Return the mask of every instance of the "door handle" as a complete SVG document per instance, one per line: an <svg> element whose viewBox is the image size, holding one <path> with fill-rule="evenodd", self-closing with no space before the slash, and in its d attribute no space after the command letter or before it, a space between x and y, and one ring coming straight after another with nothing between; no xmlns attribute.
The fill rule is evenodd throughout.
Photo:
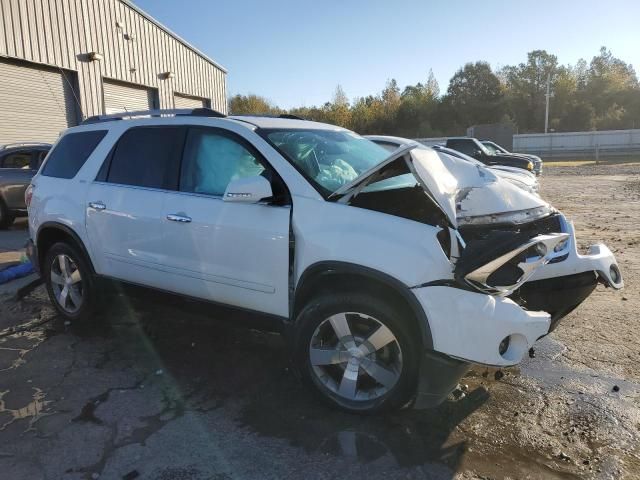
<svg viewBox="0 0 640 480"><path fill-rule="evenodd" d="M192 221L191 217L185 216L187 215L173 214L168 214L166 218L170 221L178 222L183 223L188 223Z"/></svg>
<svg viewBox="0 0 640 480"><path fill-rule="evenodd" d="M89 207L99 211L105 210L106 209L106 205L103 202L99 201L97 202L89 202Z"/></svg>

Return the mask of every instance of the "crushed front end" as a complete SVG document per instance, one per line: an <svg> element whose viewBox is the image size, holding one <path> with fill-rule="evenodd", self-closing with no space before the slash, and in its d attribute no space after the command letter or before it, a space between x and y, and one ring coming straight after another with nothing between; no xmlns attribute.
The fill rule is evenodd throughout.
<svg viewBox="0 0 640 480"><path fill-rule="evenodd" d="M578 252L574 228L560 212L553 212L541 218L518 224L482 224L470 223L460 225L460 233L468 245L477 245L490 240L497 235L523 235L531 237L559 233L566 235L566 239L558 244L547 263L534 271L526 281L516 289L509 293L508 297L529 311L545 311L551 315L550 332L557 326L558 321L576 308L591 294L599 282L615 289L623 289L624 283L614 255L604 244L596 244L589 247L584 255ZM520 272L513 268L511 274L515 276ZM500 273L504 276L510 274L503 269Z"/></svg>

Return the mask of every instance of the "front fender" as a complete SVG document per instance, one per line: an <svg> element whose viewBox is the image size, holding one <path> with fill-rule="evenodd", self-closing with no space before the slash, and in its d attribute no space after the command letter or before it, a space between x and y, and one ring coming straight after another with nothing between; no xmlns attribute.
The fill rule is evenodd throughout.
<svg viewBox="0 0 640 480"><path fill-rule="evenodd" d="M295 240L295 268L294 275L296 285L305 269L318 262L332 261L356 264L384 273L409 286L445 279L453 279L452 265L442 248L436 236L440 228L387 214L332 202L298 197L294 201L292 224Z"/></svg>

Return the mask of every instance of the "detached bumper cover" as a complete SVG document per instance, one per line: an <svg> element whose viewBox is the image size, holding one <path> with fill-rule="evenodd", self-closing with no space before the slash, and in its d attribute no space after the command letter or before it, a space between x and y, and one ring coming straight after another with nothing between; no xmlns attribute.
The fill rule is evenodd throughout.
<svg viewBox="0 0 640 480"><path fill-rule="evenodd" d="M575 233L573 225L562 217L563 223L563 231L570 234L567 244L560 257L548 264L541 267L527 280L531 282L559 277L564 277L591 271L596 273L604 283L615 289L620 289L624 287L624 282L614 255L605 244L596 244L589 247L586 255L579 254L577 250Z"/></svg>
<svg viewBox="0 0 640 480"><path fill-rule="evenodd" d="M551 323L551 319L549 313L527 311L508 298L493 296L445 286L433 286L412 289L427 314L435 351L462 360L475 363L496 366L508 366L518 364L536 340L548 333ZM500 343L509 336L508 348L500 354Z"/></svg>

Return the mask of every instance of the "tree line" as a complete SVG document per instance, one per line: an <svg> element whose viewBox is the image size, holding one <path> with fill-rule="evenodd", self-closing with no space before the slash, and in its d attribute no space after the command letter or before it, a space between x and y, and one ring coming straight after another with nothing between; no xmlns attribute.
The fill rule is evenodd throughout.
<svg viewBox="0 0 640 480"><path fill-rule="evenodd" d="M382 92L350 100L339 84L332 99L321 106L282 109L265 98L255 94L232 96L229 100L229 111L234 114L292 114L308 119L339 125L363 134L386 134L413 138L455 135L464 135L468 126L496 122L512 124L518 133L538 133L544 131L547 79L550 79L552 97L550 101L549 128L559 132L640 128L640 85L633 66L614 56L605 46L588 64L583 58L574 65L560 65L556 56L544 50L535 50L528 53L525 62L495 70L486 61L469 62L453 74L445 93L441 95L438 83L430 69L426 81L400 89L395 79L388 80Z"/></svg>

